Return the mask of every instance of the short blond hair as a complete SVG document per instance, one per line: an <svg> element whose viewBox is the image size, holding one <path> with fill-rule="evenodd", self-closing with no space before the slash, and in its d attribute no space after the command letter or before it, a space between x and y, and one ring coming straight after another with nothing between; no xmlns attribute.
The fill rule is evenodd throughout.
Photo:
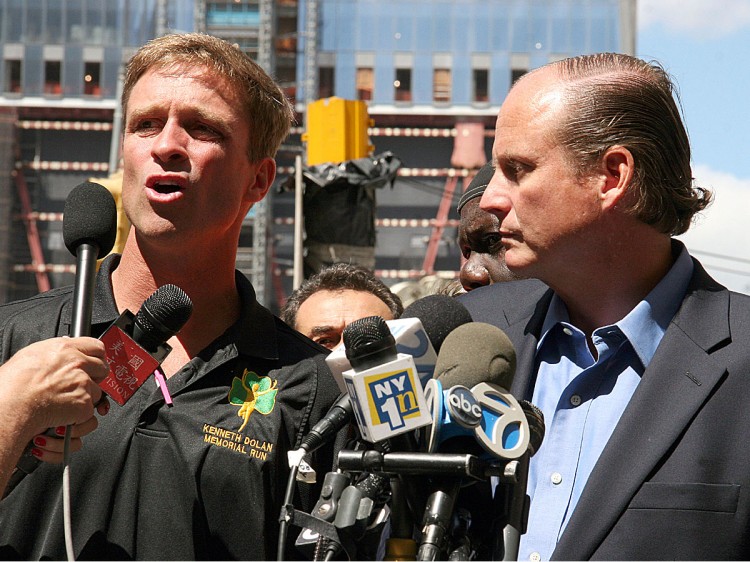
<svg viewBox="0 0 750 562"><path fill-rule="evenodd" d="M221 39L203 33L187 33L166 35L149 41L136 52L127 65L121 101L123 114L127 116L127 105L133 88L140 78L151 69L184 68L204 68L224 78L235 90L249 120L251 133L248 144L248 157L251 162L258 162L264 158L275 156L281 144L287 136L294 119L294 112L291 104L274 80L256 63L238 48Z"/></svg>

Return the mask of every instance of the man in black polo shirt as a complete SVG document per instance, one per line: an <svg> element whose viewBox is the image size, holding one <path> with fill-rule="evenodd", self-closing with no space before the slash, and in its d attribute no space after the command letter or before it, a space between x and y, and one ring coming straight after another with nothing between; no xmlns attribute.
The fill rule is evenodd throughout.
<svg viewBox="0 0 750 562"><path fill-rule="evenodd" d="M249 281L234 268L241 223L251 207L265 196L276 175L274 156L293 120L292 108L276 84L253 62L230 44L203 34L162 36L141 48L128 65L122 100L124 119L123 156L123 204L132 226L122 254L109 257L98 271L91 335L98 336L125 309L135 311L160 286L171 282L187 292L193 303L193 315L177 336L168 340L173 350L162 365L174 405L168 407L162 393L150 378L124 406L114 404L71 461L72 534L76 559L268 559L276 556L278 518L289 471L286 456L339 393L330 374L309 358L324 350L288 327L258 303ZM0 558L65 558L60 466L44 462L0 503ZM3 360L32 341L69 334L72 290L68 288L48 292L29 300L0 307L0 332ZM307 512L318 491L300 483L296 502ZM331 447L322 449L311 462L321 475L331 467ZM41 449L41 460L49 460L61 445L51 437Z"/></svg>

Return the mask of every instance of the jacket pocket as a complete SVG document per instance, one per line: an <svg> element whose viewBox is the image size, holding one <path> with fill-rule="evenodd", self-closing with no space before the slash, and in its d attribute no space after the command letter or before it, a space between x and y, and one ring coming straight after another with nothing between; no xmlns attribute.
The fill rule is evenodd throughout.
<svg viewBox="0 0 750 562"><path fill-rule="evenodd" d="M645 482L633 499L629 507L631 509L654 509L687 510L734 513L737 509L741 486L736 484L681 483Z"/></svg>

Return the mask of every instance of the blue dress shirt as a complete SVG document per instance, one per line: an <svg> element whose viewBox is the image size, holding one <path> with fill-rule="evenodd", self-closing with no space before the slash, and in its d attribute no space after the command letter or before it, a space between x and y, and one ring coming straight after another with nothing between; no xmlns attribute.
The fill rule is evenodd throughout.
<svg viewBox="0 0 750 562"><path fill-rule="evenodd" d="M547 312L536 354L537 378L532 401L543 411L546 429L542 445L530 463L527 492L531 499L527 533L522 536L519 551L519 560L549 560L558 540L571 516L592 470L635 390L645 369L651 360L670 322L682 301L692 274L693 262L683 245L682 250L669 272L639 304L619 322L593 330L592 339L596 355L588 347L585 334L570 323L564 303L555 294Z"/></svg>

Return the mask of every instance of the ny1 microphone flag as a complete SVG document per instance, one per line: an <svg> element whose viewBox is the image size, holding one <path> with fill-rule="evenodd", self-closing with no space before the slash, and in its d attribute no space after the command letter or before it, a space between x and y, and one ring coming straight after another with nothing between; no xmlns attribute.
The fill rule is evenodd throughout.
<svg viewBox="0 0 750 562"><path fill-rule="evenodd" d="M429 424L432 420L428 411L420 378L412 357L406 354L398 354L397 359L359 372L352 369L342 372L353 407L356 419L364 440L375 443Z"/></svg>
<svg viewBox="0 0 750 562"><path fill-rule="evenodd" d="M435 350L419 318L411 317L385 321L396 342L397 353L407 354L412 357L423 387L433 376L437 355ZM346 349L344 345L340 345L331 352L326 358L326 362L342 392L346 392L342 371L350 369L351 365L346 355Z"/></svg>

